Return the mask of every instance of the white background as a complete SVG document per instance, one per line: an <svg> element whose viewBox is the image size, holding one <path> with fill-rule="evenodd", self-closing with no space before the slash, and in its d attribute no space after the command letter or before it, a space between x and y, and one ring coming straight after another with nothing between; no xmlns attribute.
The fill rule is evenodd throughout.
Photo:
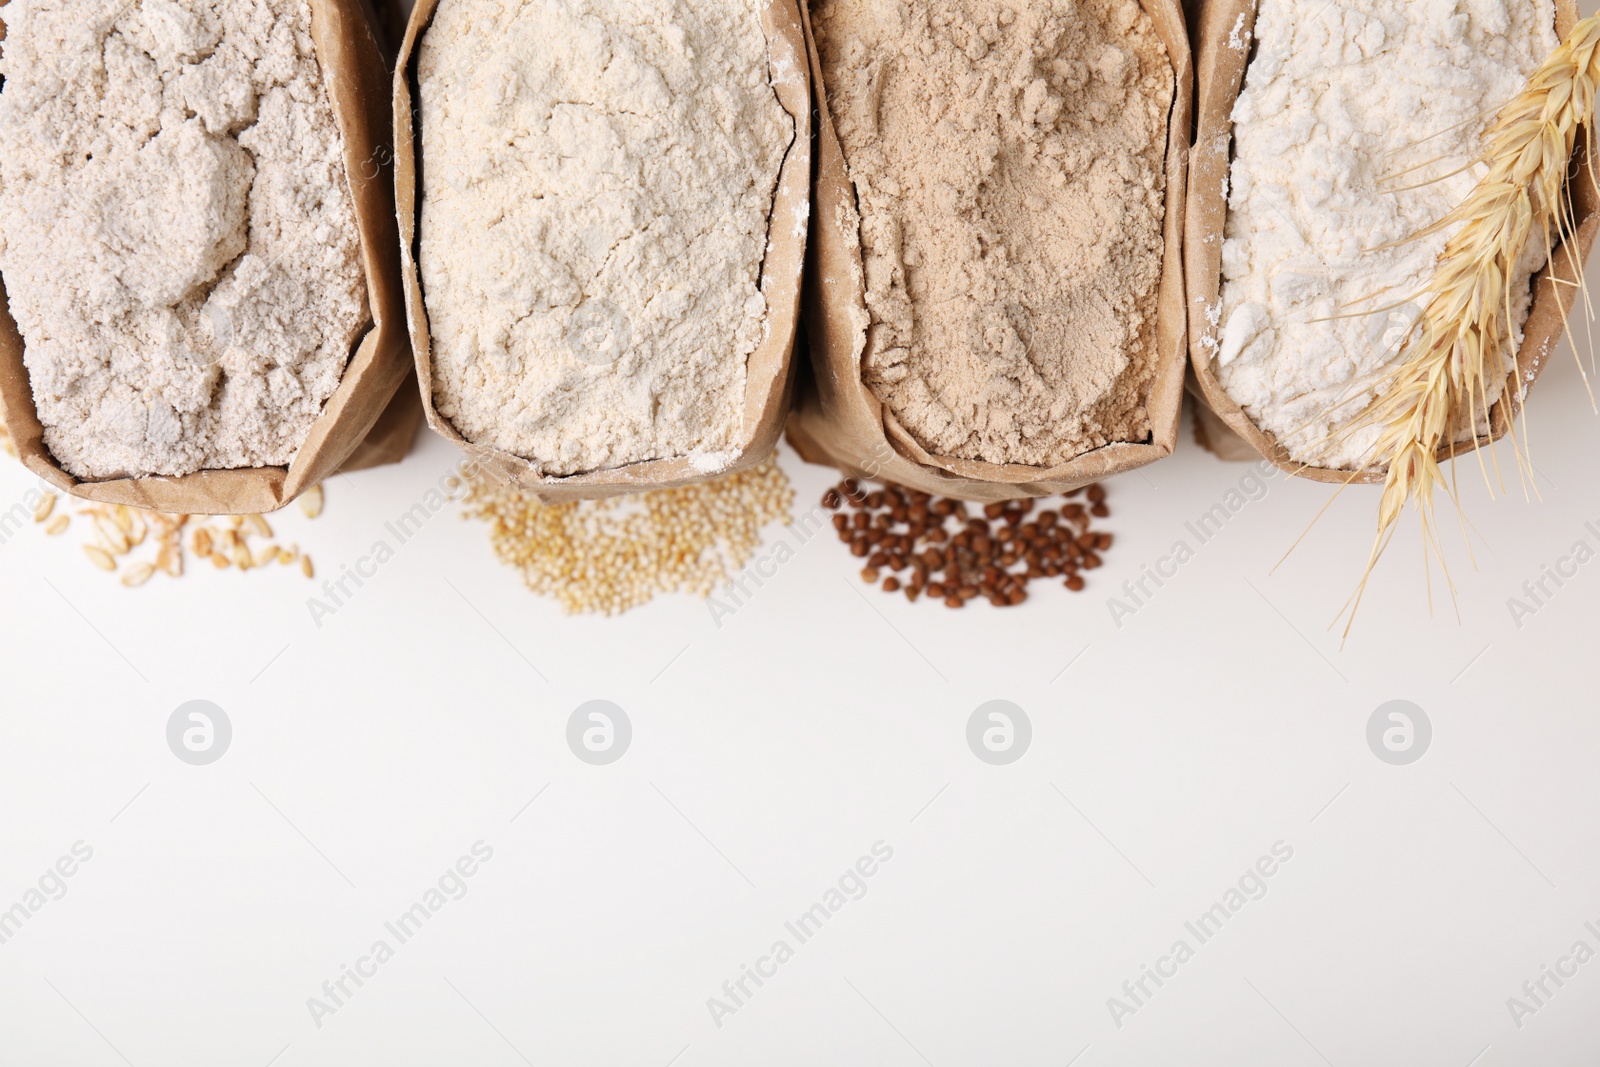
<svg viewBox="0 0 1600 1067"><path fill-rule="evenodd" d="M1510 496L1492 501L1473 462L1460 465L1477 567L1452 520L1445 523L1458 598L1424 586L1421 543L1411 519L1383 564L1348 645L1329 626L1360 573L1372 532L1375 490L1346 491L1276 572L1273 568L1334 493L1277 476L1138 613L1116 626L1106 601L1253 471L1195 449L1109 484L1117 544L1082 596L1049 586L1021 609L952 611L864 590L842 545L818 536L720 628L702 602L672 597L618 619L565 618L493 559L484 528L448 507L319 629L306 606L316 587L293 572L192 574L130 592L87 564L74 534L52 541L31 526L0 544L0 910L16 902L79 840L94 856L0 950L0 1064L162 1067L349 1065L972 1065L1235 1064L1578 1065L1600 1057L1600 960L1590 962L1517 1027L1506 1002L1600 923L1598 655L1600 560L1587 565L1519 628L1507 602L1581 540L1600 550L1600 428L1565 348L1530 402L1538 499L1525 499L1504 449ZM454 464L451 448L427 436L407 464L330 481L326 516L273 520L331 575L360 556ZM478 840L494 857L335 1013L315 1023L307 1001L356 960ZM880 840L894 857L720 1027L706 1006L838 880ZM1014 700L1032 718L1032 748L1010 767L981 763L966 744L967 717L990 699ZM1412 766L1386 765L1367 747L1367 718L1392 699L1415 701L1433 723L1432 748ZM601 697L627 710L633 747L612 766L587 766L565 744L568 715ZM219 763L190 767L167 748L167 717L192 698L225 708L235 737ZM1185 930L1280 841L1294 854L1206 945ZM1196 955L1118 1027L1106 1002L1182 937ZM803 511L832 479L783 453ZM0 468L0 511L35 484L10 462Z"/></svg>

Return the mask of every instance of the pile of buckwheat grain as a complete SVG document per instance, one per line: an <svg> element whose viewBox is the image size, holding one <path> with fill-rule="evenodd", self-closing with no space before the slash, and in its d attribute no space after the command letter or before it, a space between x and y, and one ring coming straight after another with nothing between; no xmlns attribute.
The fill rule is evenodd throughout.
<svg viewBox="0 0 1600 1067"><path fill-rule="evenodd" d="M1091 530L1091 521L1111 516L1104 488L1096 484L1069 493L1061 505L1037 511L1034 499L984 505L981 517L970 515L972 505L887 483L882 489L867 490L850 478L823 494L822 505L836 513L831 519L841 542L866 563L860 577L890 593L902 592L913 602L924 596L956 609L981 596L996 607L1020 606L1028 597L1028 584L1039 579L1061 579L1068 590L1079 593L1087 586L1083 573L1103 565L1100 553L1112 547L1112 534ZM1074 502L1081 494L1087 503Z"/></svg>
<svg viewBox="0 0 1600 1067"><path fill-rule="evenodd" d="M519 570L531 591L556 599L567 613L618 614L645 604L659 594L679 592L707 597L747 564L760 544L762 527L774 522L790 522L794 493L775 459L757 467L694 485L603 500L549 505L481 470L467 474L466 517L490 522L490 538L501 561Z"/></svg>

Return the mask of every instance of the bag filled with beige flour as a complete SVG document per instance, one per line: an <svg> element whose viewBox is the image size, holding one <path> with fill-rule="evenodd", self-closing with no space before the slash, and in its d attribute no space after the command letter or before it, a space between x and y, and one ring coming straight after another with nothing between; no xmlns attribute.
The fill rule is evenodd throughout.
<svg viewBox="0 0 1600 1067"><path fill-rule="evenodd" d="M1187 246L1193 388L1208 407L1205 440L1235 456L1241 444L1288 472L1325 482L1382 482L1387 462L1376 454L1381 421L1362 416L1380 400L1429 299L1429 287L1446 242L1460 226L1423 234L1467 199L1484 172L1482 133L1577 20L1572 0L1477 0L1462 4L1398 0L1337 0L1325 6L1293 0L1204 0L1197 29L1197 134L1191 159ZM1457 429L1441 460L1506 435L1523 397L1561 341L1565 316L1600 222L1581 144L1567 187L1576 235L1548 257L1538 239L1511 286L1511 338L1490 378L1487 416Z"/></svg>
<svg viewBox="0 0 1600 1067"><path fill-rule="evenodd" d="M109 5L90 0L13 0L5 6L0 128L0 408L23 461L45 480L79 497L176 513L259 513L280 507L351 460L365 466L403 456L414 426L404 401L385 413L408 371L390 174L388 66L362 0L149 0Z"/></svg>
<svg viewBox="0 0 1600 1067"><path fill-rule="evenodd" d="M421 0L413 11L395 77L397 193L412 337L429 425L496 472L550 503L688 484L754 466L771 455L787 412L809 215L810 85L796 0Z"/></svg>
<svg viewBox="0 0 1600 1067"><path fill-rule="evenodd" d="M812 0L809 15L820 146L806 305L813 380L804 387L788 432L804 458L937 494L986 501L1060 492L1167 457L1176 445L1186 347L1180 243L1192 87L1186 25L1179 0L1027 0L999 5L982 0L934 0L921 4Z"/></svg>

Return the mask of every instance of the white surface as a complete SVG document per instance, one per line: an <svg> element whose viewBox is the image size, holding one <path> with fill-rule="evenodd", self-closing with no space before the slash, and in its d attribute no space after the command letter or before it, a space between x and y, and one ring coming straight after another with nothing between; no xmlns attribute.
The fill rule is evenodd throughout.
<svg viewBox="0 0 1600 1067"><path fill-rule="evenodd" d="M51 541L31 526L1 543L0 910L81 839L94 855L0 950L0 1064L161 1067L460 1064L813 1065L1578 1065L1600 1056L1600 961L1590 961L1518 1029L1506 1002L1600 922L1597 622L1600 562L1589 563L1519 629L1506 602L1581 539L1600 549L1600 426L1565 350L1530 405L1542 501L1489 500L1473 464L1460 471L1477 542L1477 571L1448 523L1461 621L1443 596L1429 615L1414 524L1395 542L1346 649L1329 630L1369 547L1375 493L1347 491L1275 574L1270 570L1332 493L1277 477L1119 630L1106 599L1247 475L1188 443L1174 459L1110 485L1117 544L1083 596L1051 588L1017 611L949 611L861 590L842 545L817 537L719 629L702 603L669 599L617 620L565 619L493 560L483 526L443 511L319 630L298 575L200 572L128 592L82 559L75 535ZM281 519L330 575L356 558L452 464L450 448L431 438L405 466L334 480L322 520ZM1106 1001L1151 963L1279 840L1294 857L1119 1030ZM894 857L720 1029L706 1006L880 839ZM494 857L320 1029L308 1005L478 840ZM564 742L568 714L594 697L617 701L633 720L633 748L610 767L582 764ZM985 765L966 747L965 723L979 703L1014 700L1032 716L1033 748L1008 768ZM232 718L233 746L217 764L189 767L166 747L168 715L196 697L217 702ZM1403 697L1432 717L1432 750L1410 767L1381 763L1364 739L1373 709ZM784 455L805 507L831 478ZM0 512L32 484L14 463L0 466Z"/></svg>
<svg viewBox="0 0 1600 1067"><path fill-rule="evenodd" d="M319 631L298 575L200 572L130 592L88 565L70 538L51 541L30 527L0 546L5 687L0 756L0 906L8 906L80 838L95 855L0 951L0 1062L24 1064L263 1064L394 1064L635 1063L726 1064L1066 1064L1202 1064L1469 1063L1580 1064L1599 1052L1600 963L1588 967L1518 1031L1504 1002L1600 918L1595 641L1600 565L1587 567L1518 631L1505 601L1600 519L1599 428L1569 361L1542 383L1532 406L1546 501L1468 498L1483 543L1476 573L1456 551L1462 621L1426 609L1413 530L1395 546L1347 650L1325 629L1355 577L1368 541L1372 493L1346 493L1275 576L1268 570L1330 494L1278 478L1119 632L1105 598L1247 473L1195 450L1111 486L1118 542L1085 596L1049 589L1022 609L950 611L857 590L852 559L836 541L815 538L719 630L703 604L674 598L616 620L565 619L493 561L482 526L442 512ZM432 440L403 467L336 480L316 524L283 518L329 574L355 558L451 464L449 447ZM1250 904L1120 1031L1105 1004L1279 839L1295 849L1261 901ZM337 1014L314 1026L307 1002L480 838L495 858ZM706 1004L879 839L895 857L721 1029ZM1033 718L1033 749L1009 768L980 764L963 739L969 713L994 697L1017 701ZM567 715L591 698L616 700L633 719L633 748L613 766L585 766L564 745ZM1436 729L1431 752L1409 768L1381 764L1364 743L1369 713L1394 697L1425 707ZM167 716L195 697L216 701L235 725L231 750L210 767L181 764L165 746ZM829 479L785 457L805 500ZM19 497L29 479L7 464L0 499Z"/></svg>

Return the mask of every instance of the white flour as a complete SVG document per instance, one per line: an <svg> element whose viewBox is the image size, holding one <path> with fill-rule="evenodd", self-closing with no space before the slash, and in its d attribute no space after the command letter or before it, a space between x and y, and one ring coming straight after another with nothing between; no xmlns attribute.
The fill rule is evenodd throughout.
<svg viewBox="0 0 1600 1067"><path fill-rule="evenodd" d="M1460 169L1482 151L1479 138L1497 108L1522 88L1528 75L1556 45L1553 0L1337 0L1329 5L1303 0L1262 0L1255 33L1260 44L1234 111L1236 155L1223 253L1222 336L1217 358L1219 382L1260 427L1274 433L1296 459L1324 467L1353 469L1368 465L1376 427L1341 435L1340 429L1375 399L1373 390L1426 301L1425 289L1449 234L1407 241L1464 201L1484 169L1481 165L1410 192L1393 191ZM1531 299L1526 275L1514 295L1518 343ZM1397 304L1396 311L1320 321ZM1543 263L1542 247L1525 264L1529 275Z"/></svg>
<svg viewBox="0 0 1600 1067"><path fill-rule="evenodd" d="M423 193L419 263L430 323L437 409L470 441L524 457L547 475L564 475L686 455L701 469L720 469L742 433L747 359L765 337L767 308L759 286L778 174L795 131L773 88L759 0L443 0L422 43L419 59Z"/></svg>
<svg viewBox="0 0 1600 1067"><path fill-rule="evenodd" d="M4 8L4 92L0 94L0 266L18 324L46 446L66 471L86 479L288 464L339 382L354 339L368 322L355 216L344 167L342 141L313 51L308 0L14 0Z"/></svg>

